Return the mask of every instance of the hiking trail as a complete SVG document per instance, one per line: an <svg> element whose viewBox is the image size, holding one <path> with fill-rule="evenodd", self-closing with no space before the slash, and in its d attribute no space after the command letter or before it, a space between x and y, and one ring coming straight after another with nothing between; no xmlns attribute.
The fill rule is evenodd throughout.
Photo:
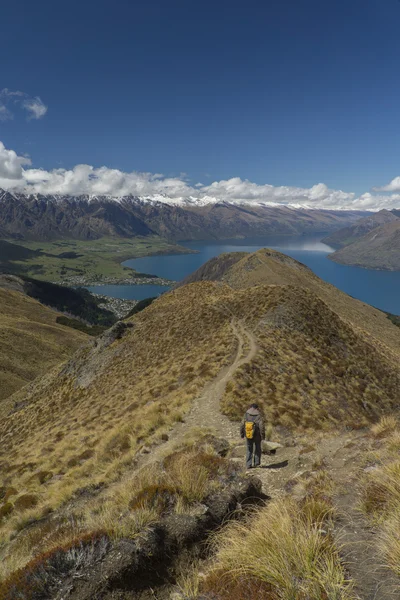
<svg viewBox="0 0 400 600"><path fill-rule="evenodd" d="M338 515L336 520L334 533L345 561L348 575L355 583L355 592L360 600L399 600L399 581L392 572L382 566L375 542L375 531L364 515L358 510L359 496L357 481L363 468L362 457L368 448L369 436L361 432L338 432L334 434L316 434L312 444L306 445L295 438L286 440L275 456L262 457L262 466L253 472L262 482L263 490L271 499L284 497L290 488L294 498L304 498L301 478L315 472L322 462L332 477L335 488L333 503ZM216 421L219 425L217 434L231 442L244 445L239 436L239 425L221 413L220 405L227 383L241 366L251 362L257 353L257 343L255 337L241 321L232 316L231 323L232 331L237 340L237 349L231 365L223 368L215 378L206 384L201 395L194 402L183 423L176 424L169 433L168 441L151 448L150 453L141 455L136 465L136 469L161 459L176 448L191 428L202 427L216 430ZM244 458L233 458L234 461L246 462Z"/></svg>

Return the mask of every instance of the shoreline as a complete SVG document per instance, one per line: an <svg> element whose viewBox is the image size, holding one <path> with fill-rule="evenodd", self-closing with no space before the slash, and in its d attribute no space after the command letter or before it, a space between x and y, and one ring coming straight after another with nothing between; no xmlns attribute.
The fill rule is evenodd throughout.
<svg viewBox="0 0 400 600"><path fill-rule="evenodd" d="M164 287L170 287L176 284L176 281L170 280L156 276L150 276L147 275L143 276L137 276L122 278L118 278L108 277L97 279L86 278L82 276L73 276L60 282L52 282L56 284L67 287L89 287L94 286L123 285L137 286L144 285L156 285Z"/></svg>

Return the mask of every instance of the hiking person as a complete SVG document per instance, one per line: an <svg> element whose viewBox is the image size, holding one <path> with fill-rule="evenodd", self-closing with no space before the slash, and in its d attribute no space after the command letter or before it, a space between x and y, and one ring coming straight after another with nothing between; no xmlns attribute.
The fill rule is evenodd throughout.
<svg viewBox="0 0 400 600"><path fill-rule="evenodd" d="M257 404L253 403L246 412L240 428L240 434L242 439L246 438L247 445L246 462L246 468L248 469L260 466L261 460L262 444L262 440L265 440L265 425L263 417Z"/></svg>

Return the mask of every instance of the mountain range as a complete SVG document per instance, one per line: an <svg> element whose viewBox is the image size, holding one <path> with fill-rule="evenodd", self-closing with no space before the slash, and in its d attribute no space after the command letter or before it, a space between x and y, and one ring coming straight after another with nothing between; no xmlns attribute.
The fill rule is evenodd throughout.
<svg viewBox="0 0 400 600"><path fill-rule="evenodd" d="M0 237L4 238L46 241L61 238L88 240L108 236L131 237L155 234L175 241L216 239L277 234L296 234L333 231L352 224L367 213L360 211L341 211L295 208L290 206L254 204L238 204L223 202L205 203L199 202L169 202L129 196L118 198L95 196L48 196L36 194L11 193L0 189Z"/></svg>
<svg viewBox="0 0 400 600"><path fill-rule="evenodd" d="M334 253L329 255L330 259L343 264L373 269L392 270L400 270L400 210L382 210L374 214L361 219L351 226L338 230L327 237L322 241L338 249Z"/></svg>

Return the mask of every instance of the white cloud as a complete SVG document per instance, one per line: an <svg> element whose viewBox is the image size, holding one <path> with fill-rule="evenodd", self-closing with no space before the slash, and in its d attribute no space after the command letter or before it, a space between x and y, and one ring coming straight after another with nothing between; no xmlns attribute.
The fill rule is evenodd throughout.
<svg viewBox="0 0 400 600"><path fill-rule="evenodd" d="M388 184L382 187L379 187L373 188L374 191L379 192L400 192L400 176L396 177Z"/></svg>
<svg viewBox="0 0 400 600"><path fill-rule="evenodd" d="M15 187L20 187L24 182L24 171L23 166L30 165L31 163L30 159L18 156L14 150L7 150L2 142L0 142L0 187L7 189Z"/></svg>
<svg viewBox="0 0 400 600"><path fill-rule="evenodd" d="M48 108L39 97L32 97L24 92L18 91L12 91L7 88L5 88L0 91L0 120L11 120L14 116L12 111L9 107L13 105L19 106L26 111L28 120L42 118L47 112Z"/></svg>
<svg viewBox="0 0 400 600"><path fill-rule="evenodd" d="M42 101L38 96L34 98L25 100L22 105L28 112L28 119L39 119L43 117L47 112L48 108Z"/></svg>
<svg viewBox="0 0 400 600"><path fill-rule="evenodd" d="M308 188L284 186L261 185L237 177L226 180L216 181L207 186L199 183L191 185L183 174L179 177L166 177L159 173L129 172L103 167L97 168L86 164L77 165L71 169L58 168L48 171L39 168L32 168L30 159L16 154L13 150L8 150L0 141L0 188L24 191L30 193L73 195L87 194L89 195L121 197L131 195L154 199L172 204L180 203L181 201L197 203L220 202L266 204L328 209L367 210L375 210L400 207L400 194L375 194L368 192L356 197L354 193L330 189L323 182Z"/></svg>
<svg viewBox="0 0 400 600"><path fill-rule="evenodd" d="M12 113L8 110L6 106L0 102L0 121L4 121L11 120L13 117Z"/></svg>

